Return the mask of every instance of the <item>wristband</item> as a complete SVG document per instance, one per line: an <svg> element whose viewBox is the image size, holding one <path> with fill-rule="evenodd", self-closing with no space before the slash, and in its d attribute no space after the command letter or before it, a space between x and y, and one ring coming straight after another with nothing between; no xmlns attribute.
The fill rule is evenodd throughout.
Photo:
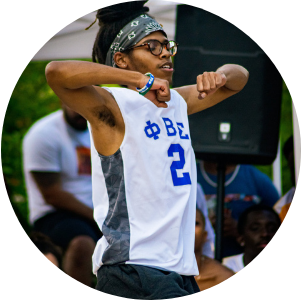
<svg viewBox="0 0 303 300"><path fill-rule="evenodd" d="M154 76L150 73L146 73L145 75L150 77L149 80L144 87L140 89L138 88L136 88L140 95L144 96L151 88L154 82Z"/></svg>

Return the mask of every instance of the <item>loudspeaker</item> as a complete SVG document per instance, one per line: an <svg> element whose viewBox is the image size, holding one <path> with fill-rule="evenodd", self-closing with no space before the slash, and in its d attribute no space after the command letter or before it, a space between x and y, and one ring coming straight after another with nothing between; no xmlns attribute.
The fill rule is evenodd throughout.
<svg viewBox="0 0 303 300"><path fill-rule="evenodd" d="M250 73L249 81L241 92L206 110L189 116L190 131L194 150L198 159L227 163L246 164L271 164L276 156L279 137L279 130L282 89L282 78L273 63L258 45L244 33L232 24L217 16L201 9L186 5L177 5L176 41L179 43L178 52L174 59L175 72L173 80L174 87L196 83L196 76L206 71L214 71L219 67L228 63L243 65Z"/></svg>

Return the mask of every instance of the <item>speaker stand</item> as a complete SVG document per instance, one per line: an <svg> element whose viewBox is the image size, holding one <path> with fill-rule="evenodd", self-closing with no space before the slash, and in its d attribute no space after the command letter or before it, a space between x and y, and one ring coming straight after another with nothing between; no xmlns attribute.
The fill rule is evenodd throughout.
<svg viewBox="0 0 303 300"><path fill-rule="evenodd" d="M224 209L225 187L225 175L226 167L225 163L219 162L217 166L217 197L216 214L215 235L216 233L215 240L215 259L220 262L222 262L222 238L223 234L224 216Z"/></svg>

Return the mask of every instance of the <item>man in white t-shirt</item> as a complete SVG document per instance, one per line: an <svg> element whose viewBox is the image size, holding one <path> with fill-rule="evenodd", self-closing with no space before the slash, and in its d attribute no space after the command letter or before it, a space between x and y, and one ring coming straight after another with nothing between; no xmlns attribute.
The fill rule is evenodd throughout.
<svg viewBox="0 0 303 300"><path fill-rule="evenodd" d="M52 241L64 250L63 270L72 277L85 284L91 286L92 282L91 258L96 242L102 235L97 225L93 219L91 177L90 139L86 120L81 116L64 105L62 110L57 111L41 119L35 123L24 137L23 146L23 164L29 204L30 221L35 231L41 232L50 237Z"/></svg>

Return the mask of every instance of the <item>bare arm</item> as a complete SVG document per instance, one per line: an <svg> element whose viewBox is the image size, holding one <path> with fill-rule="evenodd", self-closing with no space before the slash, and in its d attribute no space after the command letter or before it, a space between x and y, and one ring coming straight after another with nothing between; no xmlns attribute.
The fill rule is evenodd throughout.
<svg viewBox="0 0 303 300"><path fill-rule="evenodd" d="M216 72L205 72L197 77L197 84L181 87L176 89L187 102L188 110L189 115L203 110L210 107L235 94L242 90L248 81L249 74L247 70L241 66L232 64L226 64L219 68L218 68Z"/></svg>
<svg viewBox="0 0 303 300"><path fill-rule="evenodd" d="M116 84L128 86L130 88L143 87L150 78L138 72L117 68L110 67L102 64L80 61L53 61L46 66L46 76L48 84L62 101L73 110L79 113L92 123L95 123L95 117L94 110L103 105L107 107L116 115L118 108L110 93L95 85L110 84ZM156 79L153 86L152 90L164 90L166 87L164 83L166 80ZM165 93L158 94L158 100L163 101L169 100L169 96L166 90Z"/></svg>
<svg viewBox="0 0 303 300"><path fill-rule="evenodd" d="M46 77L49 85L61 100L63 102L72 109L79 113L92 123L96 122L94 115L94 110L101 106L105 106L108 108L115 114L116 110L115 104L109 92L95 85L108 84L138 85L142 75L136 72L131 72L113 68L95 63L79 61L64 61L60 62L54 61L47 65L46 70Z"/></svg>
<svg viewBox="0 0 303 300"><path fill-rule="evenodd" d="M110 155L116 152L120 146L124 136L125 125L119 108L115 100L109 92L96 85L109 84L114 84L125 85L133 89L136 87L142 88L150 78L138 72L115 68L95 63L80 61L55 61L48 64L46 68L46 77L49 85L64 104L80 114L90 122L95 146L98 152L104 155ZM165 80L159 79L155 79L152 89L146 96L158 106L167 105L163 102L170 100L169 83ZM110 116L113 121L111 126L103 120L102 115Z"/></svg>
<svg viewBox="0 0 303 300"><path fill-rule="evenodd" d="M60 173L52 172L32 172L31 173L34 179L37 184L39 189L43 196L45 201L49 204L58 209L67 210L82 216L90 220L94 220L93 217L93 209L85 205L78 200L75 196L68 192L62 190L60 179Z"/></svg>

